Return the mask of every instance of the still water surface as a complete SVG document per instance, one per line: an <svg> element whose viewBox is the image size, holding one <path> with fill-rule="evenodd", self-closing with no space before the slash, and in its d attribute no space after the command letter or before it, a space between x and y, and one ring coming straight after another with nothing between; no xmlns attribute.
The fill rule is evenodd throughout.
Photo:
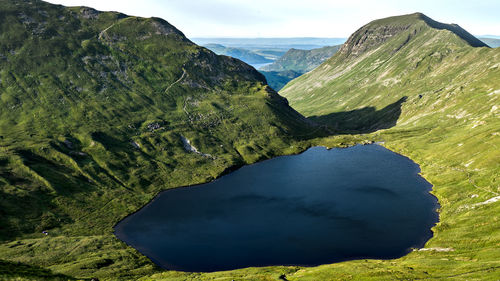
<svg viewBox="0 0 500 281"><path fill-rule="evenodd" d="M156 263L164 268L186 271L214 271L256 266L279 265L316 265L360 258L395 258L407 254L412 247L421 247L433 235L430 229L438 220L436 198L428 193L432 186L419 175L420 168L409 159L377 145L367 145L348 148L328 150L322 147L314 147L299 155L280 157L244 167L213 182L193 187L180 188L166 191L138 212L121 221L115 228L116 236L149 257Z"/></svg>

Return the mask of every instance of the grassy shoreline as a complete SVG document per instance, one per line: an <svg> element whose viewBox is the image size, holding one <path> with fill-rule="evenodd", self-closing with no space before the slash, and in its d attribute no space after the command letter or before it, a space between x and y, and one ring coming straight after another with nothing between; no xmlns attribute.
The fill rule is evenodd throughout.
<svg viewBox="0 0 500 281"><path fill-rule="evenodd" d="M161 270L148 260L143 261L151 267L141 274L117 277L107 274L97 275L101 280L112 280L117 279L130 280L142 277L142 280L177 280L181 279L204 280L221 279L258 280L277 280L284 273L288 280L316 280L320 278L324 280L341 280L345 279L360 280L368 279L373 280L381 280L405 278L415 279L444 278L452 278L450 272L455 272L456 278L464 277L494 280L499 274L498 270L500 266L495 249L486 250L486 254L490 256L489 261L484 261L476 267L473 258L464 258L471 255L470 251L458 252L462 243L443 241L443 235L453 237L457 234L446 234L450 229L451 220L449 213L453 211L450 207L448 191L444 192L450 185L467 184L469 179L450 177L451 181L446 183L438 179L443 175L442 170L437 170L432 162L428 163L425 156L420 149L409 150L411 146L419 143L418 139L398 139L399 135L394 136L390 129L368 135L338 136L311 140L303 149L320 145L330 148L337 147L343 147L369 141L384 141L383 146L394 152L409 158L420 166L422 176L433 185L432 194L438 198L440 206L440 221L432 230L434 235L427 243L425 247L431 249L452 248L452 251L444 252L434 250L424 251L414 251L401 258L393 260L356 260L313 267L285 266L278 266L240 269L230 271L207 273L196 273L169 271ZM67 268L55 265L50 267L55 272L68 272ZM113 244L123 244L111 234L107 240ZM446 167L447 173L454 174L455 170ZM131 251L136 251L126 246L120 250ZM79 275L80 278L89 278L94 275ZM491 204L482 208L499 208ZM482 237L481 233L477 233L475 239ZM0 252L5 249L5 243L0 248ZM427 147L424 145L419 144L419 147ZM484 222L485 217L479 217ZM444 259L452 262L448 264ZM498 221L498 216L493 219Z"/></svg>
<svg viewBox="0 0 500 281"><path fill-rule="evenodd" d="M325 121L334 132L328 134L288 106L288 102L267 86L262 75L247 65L227 57L221 57L193 44L177 29L161 19L130 17L117 13L104 13L83 7L66 8L39 1L8 1L2 2L0 74L1 108L0 115L0 204L0 279L41 280L90 279L96 276L100 280L279 280L283 274L289 280L330 280L445 279L500 280L500 204L490 201L500 194L500 109L500 49L474 48L450 30L433 29L421 13L377 21L372 34L389 31L392 38L382 44L374 35L362 45L353 46L323 65L288 84L290 105L317 121ZM144 206L163 190L180 186L206 183L235 167L282 155L298 153L314 145L333 147L371 141L384 141L384 147L409 158L421 167L421 175L434 186L433 193L439 200L440 221L433 229L434 236L426 244L427 251L416 251L396 260L357 260L313 267L279 266L209 273L188 273L162 270L139 252L120 241L113 234L113 225ZM181 138L189 139L203 154L217 156L213 159L186 151ZM366 128L366 134L333 135L337 132L355 132Z"/></svg>

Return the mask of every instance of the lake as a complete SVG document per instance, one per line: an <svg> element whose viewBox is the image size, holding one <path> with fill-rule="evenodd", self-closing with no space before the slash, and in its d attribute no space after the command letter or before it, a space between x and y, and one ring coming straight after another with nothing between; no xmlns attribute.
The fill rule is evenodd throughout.
<svg viewBox="0 0 500 281"><path fill-rule="evenodd" d="M249 64L253 67L258 70L259 69L262 67L264 67L264 66L272 64L274 62L270 62L268 63L263 63Z"/></svg>
<svg viewBox="0 0 500 281"><path fill-rule="evenodd" d="M420 167L409 159L377 145L358 145L350 148L327 149L322 147L314 147L298 155L280 157L243 167L210 183L164 191L138 212L126 218L115 226L115 235L166 269L199 272L226 270L255 266L284 265L298 265L311 266L348 260L370 258L387 259L400 257L410 252L412 248L422 247L432 235L430 228L438 221L436 198L430 194L431 184L419 175Z"/></svg>

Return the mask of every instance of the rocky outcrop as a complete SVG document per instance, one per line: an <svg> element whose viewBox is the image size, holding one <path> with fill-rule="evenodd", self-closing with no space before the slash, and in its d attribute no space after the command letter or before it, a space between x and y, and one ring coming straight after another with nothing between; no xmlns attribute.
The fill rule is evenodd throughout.
<svg viewBox="0 0 500 281"><path fill-rule="evenodd" d="M80 10L81 16L85 19L96 19L100 16L98 15L102 12L100 12L92 8L86 7L82 7Z"/></svg>
<svg viewBox="0 0 500 281"><path fill-rule="evenodd" d="M410 28L411 24L400 26L390 26L386 25L378 26L372 26L369 24L355 32L341 48L338 53L348 56L358 56L362 54L368 50L375 48L381 45L388 40L394 36Z"/></svg>
<svg viewBox="0 0 500 281"><path fill-rule="evenodd" d="M183 136L181 136L181 140L183 144L184 148L187 152L189 152L201 155L201 156L214 159L214 158L212 155L203 153L201 152L195 147L191 144L190 140Z"/></svg>
<svg viewBox="0 0 500 281"><path fill-rule="evenodd" d="M369 50L375 49L393 37L414 27L413 34L417 32L419 24L428 26L435 29L442 30L444 29L452 32L473 47L488 47L482 42L456 24L446 24L435 21L421 13L414 13L414 14L392 17L371 22L361 28L351 35L345 44L341 48L338 52L346 57L357 57ZM409 41L409 37L405 44Z"/></svg>

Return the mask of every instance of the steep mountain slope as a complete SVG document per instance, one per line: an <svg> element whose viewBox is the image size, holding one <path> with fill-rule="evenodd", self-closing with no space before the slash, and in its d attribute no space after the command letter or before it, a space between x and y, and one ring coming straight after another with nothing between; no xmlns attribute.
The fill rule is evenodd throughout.
<svg viewBox="0 0 500 281"><path fill-rule="evenodd" d="M499 263L498 199L499 143L498 102L500 90L500 55L498 50L470 47L475 43L456 28L436 29L420 14L393 19L379 24L381 37L370 31L320 67L304 77L303 92L295 80L286 90L299 109L330 126L330 131L343 133L376 132L371 134L338 136L316 140L319 144L372 140L385 141L385 145L412 158L422 165L423 175L432 182L441 204L441 221L425 250L416 251L401 259L388 261L362 260L310 268L285 266L210 273L159 272L152 262L112 236L112 224L145 204L161 189L199 183L212 179L231 167L286 153L295 153L304 149L294 140L300 136L314 137L319 128L313 128L267 85L261 74L239 61L219 56L193 44L171 25L162 20L131 17L117 13L103 13L84 7L65 8L38 1L5 1L0 2L0 231L0 273L2 278L28 277L33 280L67 280L66 274L81 279L85 278L145 280L224 279L270 280L387 279L498 279ZM306 95L308 103L301 103L300 91L304 93L314 92L321 104L316 105L313 97Z"/></svg>
<svg viewBox="0 0 500 281"><path fill-rule="evenodd" d="M342 110L351 110L361 105L388 106L387 96L392 98L391 104L410 94L422 96L430 92L465 83L456 76L467 74L467 79L491 73L491 69L481 69L477 66L483 63L494 63L488 60L489 56L495 56L497 52L490 49L472 48L466 38L446 29L437 29L428 24L431 20L419 13L407 16L391 18L373 22L354 33L336 55L315 70L293 81L282 90L282 94L286 96L294 107L307 115L323 115ZM471 63L475 56L482 58ZM360 95L360 90L367 94ZM357 95L349 94L356 91ZM336 97L341 97L342 103ZM446 92L454 89L447 89Z"/></svg>
<svg viewBox="0 0 500 281"><path fill-rule="evenodd" d="M128 214L144 205L163 189L200 183L213 179L229 168L286 153L295 153L303 149L295 145L294 134L307 135L311 127L304 118L288 106L287 101L266 85L264 77L251 67L235 59L218 55L192 43L177 29L162 19L130 17L119 13L101 12L85 7L66 8L36 0L22 1L0 1L0 156L0 241L0 258L10 262L0 262L0 271L11 262L22 262L35 267L40 266L77 277L137 275L154 272L155 268L149 260L117 240L112 234L113 225Z"/></svg>
<svg viewBox="0 0 500 281"><path fill-rule="evenodd" d="M316 49L306 50L295 49L291 49L280 58L271 64L263 67L259 70L266 71L283 71L290 70L303 73L313 70L315 68L332 56L340 49L341 45L337 45L335 46L329 46Z"/></svg>
<svg viewBox="0 0 500 281"><path fill-rule="evenodd" d="M384 142L385 146L410 157L421 165L422 173L434 186L433 191L441 204L439 224L433 228L434 236L424 248L396 261L356 261L309 270L305 269L288 276L288 280L311 280L334 274L341 279L355 275L359 279L428 279L432 278L494 280L500 276L500 230L497 225L500 218L500 85L500 50L489 48L460 27L438 23L418 13L374 21L355 32L337 54L314 70L290 82L280 93L288 98L293 107L310 118L328 125L332 133L356 136L360 134L364 139ZM376 277L369 272L377 272Z"/></svg>
<svg viewBox="0 0 500 281"><path fill-rule="evenodd" d="M228 47L218 44L207 44L203 46L219 55L224 55L233 57L241 60L249 64L253 64L268 63L272 62L272 60L249 50L241 48L234 48Z"/></svg>

